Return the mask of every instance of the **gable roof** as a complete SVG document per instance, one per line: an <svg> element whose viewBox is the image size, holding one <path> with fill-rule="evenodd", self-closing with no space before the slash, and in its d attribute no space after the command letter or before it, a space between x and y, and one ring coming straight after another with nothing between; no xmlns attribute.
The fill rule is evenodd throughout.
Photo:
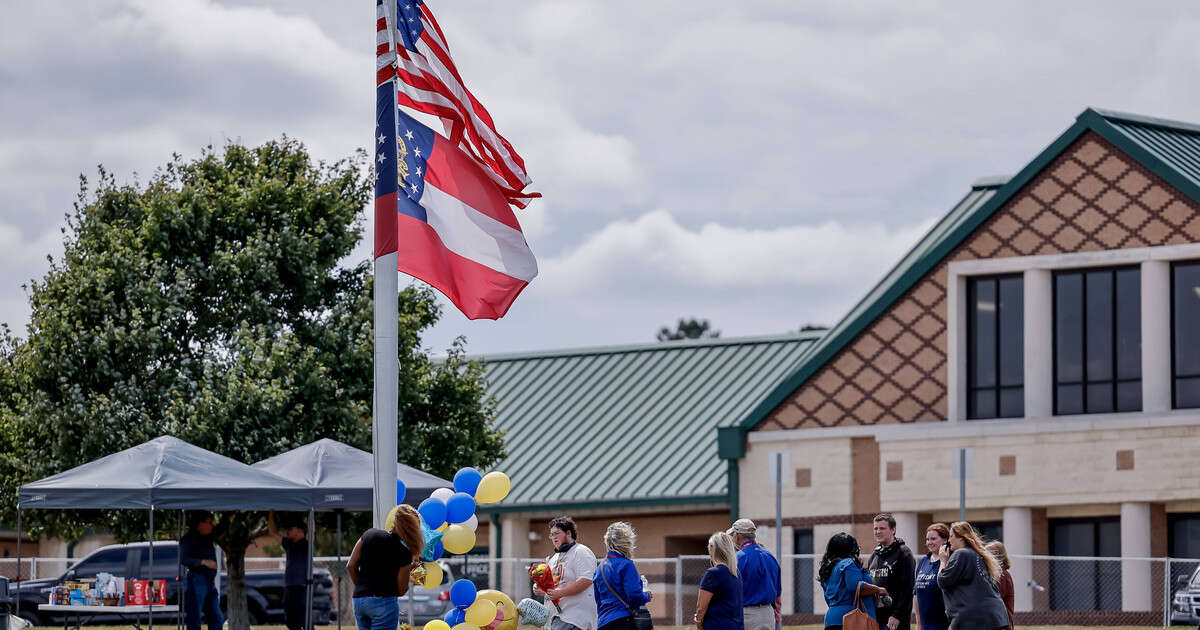
<svg viewBox="0 0 1200 630"><path fill-rule="evenodd" d="M727 464L717 456L717 427L734 425L798 365L803 354L821 335L819 331L776 336L696 340L477 357L484 363L489 392L498 399L497 427L505 430L509 456L494 468L511 476L513 489L503 503L481 509L500 511L719 503L728 503Z"/></svg>
<svg viewBox="0 0 1200 630"><path fill-rule="evenodd" d="M990 178L978 181L967 195L940 221L805 355L803 363L736 424L741 434L749 431L845 347L1037 175L1057 156L1087 131L1094 132L1192 199L1200 202L1200 125L1164 120L1131 114L1089 108L1083 111L1071 126L1018 173L1010 178Z"/></svg>

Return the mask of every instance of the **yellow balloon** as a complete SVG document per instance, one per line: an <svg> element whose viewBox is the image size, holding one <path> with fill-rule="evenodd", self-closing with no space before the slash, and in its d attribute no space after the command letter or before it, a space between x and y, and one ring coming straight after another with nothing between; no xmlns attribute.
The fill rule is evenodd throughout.
<svg viewBox="0 0 1200 630"><path fill-rule="evenodd" d="M443 571L439 564L435 562L424 562L423 565L426 571L425 578L420 585L424 588L432 590L442 583L443 575Z"/></svg>
<svg viewBox="0 0 1200 630"><path fill-rule="evenodd" d="M454 554L464 554L470 551L475 545L475 532L461 524L451 524L441 538L445 551Z"/></svg>
<svg viewBox="0 0 1200 630"><path fill-rule="evenodd" d="M437 528L436 527L435 531L444 533L448 528L450 524L445 522Z"/></svg>
<svg viewBox="0 0 1200 630"><path fill-rule="evenodd" d="M435 619L428 622L424 625L423 630L450 630L450 625L441 619Z"/></svg>
<svg viewBox="0 0 1200 630"><path fill-rule="evenodd" d="M502 592L497 590L488 589L478 591L477 596L477 600L484 599L494 602L497 610L503 614L503 620L499 625L495 627L495 630L516 630L518 622L518 615L516 607L512 599Z"/></svg>
<svg viewBox="0 0 1200 630"><path fill-rule="evenodd" d="M507 496L510 490L511 486L510 480L504 472L494 471L483 476L479 484L475 494L476 502L481 504L494 503L499 502Z"/></svg>
<svg viewBox="0 0 1200 630"><path fill-rule="evenodd" d="M464 622L453 626L452 630L480 630L479 626L468 622Z"/></svg>
<svg viewBox="0 0 1200 630"><path fill-rule="evenodd" d="M385 519L385 523L384 528L387 531L391 531L394 527L396 516L399 506L395 506L388 513Z"/></svg>
<svg viewBox="0 0 1200 630"><path fill-rule="evenodd" d="M477 598L475 602L466 610L466 621L477 626L484 626L489 624L494 621L497 609L495 603L490 600Z"/></svg>

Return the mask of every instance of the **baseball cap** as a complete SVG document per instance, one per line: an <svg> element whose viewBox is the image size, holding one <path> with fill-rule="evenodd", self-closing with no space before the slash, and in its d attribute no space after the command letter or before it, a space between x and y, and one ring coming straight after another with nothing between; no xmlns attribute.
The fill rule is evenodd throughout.
<svg viewBox="0 0 1200 630"><path fill-rule="evenodd" d="M754 535L756 531L756 527L753 521L745 518L742 518L735 521L731 527L726 531L730 535L734 535L738 534L745 535Z"/></svg>

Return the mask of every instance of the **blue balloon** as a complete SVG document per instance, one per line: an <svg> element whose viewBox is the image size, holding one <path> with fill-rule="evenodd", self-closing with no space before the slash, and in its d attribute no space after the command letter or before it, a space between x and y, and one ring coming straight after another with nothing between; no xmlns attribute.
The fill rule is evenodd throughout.
<svg viewBox="0 0 1200 630"><path fill-rule="evenodd" d="M429 562L439 559L444 551L441 540L443 533L430 528L422 516L420 522L423 540L422 559Z"/></svg>
<svg viewBox="0 0 1200 630"><path fill-rule="evenodd" d="M402 480L398 479L396 481L396 501L397 505L403 503L406 496L406 486Z"/></svg>
<svg viewBox="0 0 1200 630"><path fill-rule="evenodd" d="M482 479L482 474L474 468L466 467L459 470L455 475L453 481L454 490L463 493L467 494L473 497Z"/></svg>
<svg viewBox="0 0 1200 630"><path fill-rule="evenodd" d="M445 521L451 523L462 523L468 520L475 513L476 505L474 498L469 494L462 492L457 492L446 502L446 508Z"/></svg>
<svg viewBox="0 0 1200 630"><path fill-rule="evenodd" d="M465 621L465 609L461 608L452 608L444 615L443 620L452 627Z"/></svg>
<svg viewBox="0 0 1200 630"><path fill-rule="evenodd" d="M436 529L446 522L447 508L446 503L438 499L430 497L421 502L418 507L418 512L424 519L426 524L432 529Z"/></svg>
<svg viewBox="0 0 1200 630"><path fill-rule="evenodd" d="M473 582L467 579L458 579L452 585L450 589L450 600L454 606L463 608L468 607L475 602L477 595L477 589Z"/></svg>

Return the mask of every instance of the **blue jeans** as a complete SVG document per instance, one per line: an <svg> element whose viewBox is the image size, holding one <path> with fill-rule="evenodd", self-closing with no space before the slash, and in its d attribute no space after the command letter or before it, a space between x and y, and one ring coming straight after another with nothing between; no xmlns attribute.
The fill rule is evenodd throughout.
<svg viewBox="0 0 1200 630"><path fill-rule="evenodd" d="M201 575L190 571L185 578L185 614L187 630L201 630L201 613L206 617L209 630L221 630L224 620L220 607L219 595L215 585L214 578Z"/></svg>
<svg viewBox="0 0 1200 630"><path fill-rule="evenodd" d="M397 630L399 619L399 609L397 597L358 597L353 599L354 614L358 630Z"/></svg>

